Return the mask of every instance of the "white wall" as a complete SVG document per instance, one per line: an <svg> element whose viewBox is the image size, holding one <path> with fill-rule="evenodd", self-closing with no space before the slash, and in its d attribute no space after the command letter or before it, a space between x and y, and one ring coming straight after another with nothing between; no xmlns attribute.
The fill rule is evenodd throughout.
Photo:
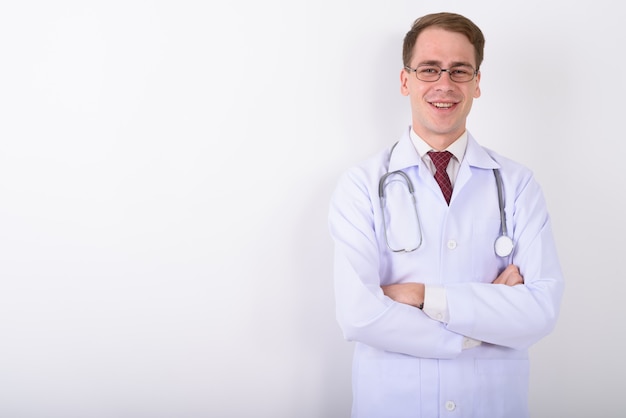
<svg viewBox="0 0 626 418"><path fill-rule="evenodd" d="M531 405L534 417L613 417L625 414L620 379L626 372L619 335L623 333L625 279L618 262L624 247L624 98L626 94L623 23L626 14L617 1L470 1L425 2L392 0L386 2L253 0L207 2L183 1L43 1L3 2L0 6L0 416L13 418L90 417L198 417L339 418L349 416L351 344L344 342L334 319L331 267L332 245L325 226L328 201L339 172L395 140L408 121L408 103L399 93L401 39L416 16L445 9L465 14L483 28L487 41L481 91L469 123L470 131L483 143L530 166L543 185L550 207L567 284L560 322L555 332L532 349ZM557 167L550 166L550 156L560 153Z"/></svg>

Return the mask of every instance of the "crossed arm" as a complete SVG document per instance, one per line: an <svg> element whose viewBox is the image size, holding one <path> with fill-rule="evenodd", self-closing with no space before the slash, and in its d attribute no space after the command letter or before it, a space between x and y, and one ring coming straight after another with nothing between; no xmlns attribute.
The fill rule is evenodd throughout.
<svg viewBox="0 0 626 418"><path fill-rule="evenodd" d="M397 302L402 303L416 307L418 307L424 303L425 293L425 287L423 283L401 283L382 286L384 294ZM496 284L504 284L509 286L513 286L524 283L524 279L521 275L517 266L511 264L491 283Z"/></svg>

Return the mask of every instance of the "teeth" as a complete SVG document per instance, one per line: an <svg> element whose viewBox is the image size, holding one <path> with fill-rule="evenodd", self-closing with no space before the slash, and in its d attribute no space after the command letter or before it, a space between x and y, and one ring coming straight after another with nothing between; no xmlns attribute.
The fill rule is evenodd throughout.
<svg viewBox="0 0 626 418"><path fill-rule="evenodd" d="M440 108L448 108L452 107L453 104L451 103L432 103L435 107Z"/></svg>

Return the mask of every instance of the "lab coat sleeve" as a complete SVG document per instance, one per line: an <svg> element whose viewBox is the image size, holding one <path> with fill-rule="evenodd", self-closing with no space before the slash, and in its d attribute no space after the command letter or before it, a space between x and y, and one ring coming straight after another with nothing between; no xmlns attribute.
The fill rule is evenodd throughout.
<svg viewBox="0 0 626 418"><path fill-rule="evenodd" d="M374 228L374 214L373 207L378 201L374 201L363 180L363 176L352 171L341 178L331 201L329 216L329 224L330 232L335 244L335 258L334 271L337 320L347 340L360 342L379 349L424 358L454 358L461 352L463 337L455 332L446 329L445 324L432 320L417 308L396 302L385 296L381 288L379 247Z"/></svg>
<svg viewBox="0 0 626 418"><path fill-rule="evenodd" d="M545 200L538 183L530 176L516 191L513 217L514 235L516 245L512 263L518 266L524 279L524 284L513 286L485 283L459 283L446 286L449 311L449 319L447 329L484 342L517 349L526 349L551 332L556 324L564 288L564 284Z"/></svg>

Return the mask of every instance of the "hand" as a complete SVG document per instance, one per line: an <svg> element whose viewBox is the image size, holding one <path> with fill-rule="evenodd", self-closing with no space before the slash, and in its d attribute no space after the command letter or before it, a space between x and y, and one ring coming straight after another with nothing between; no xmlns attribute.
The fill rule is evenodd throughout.
<svg viewBox="0 0 626 418"><path fill-rule="evenodd" d="M381 286L385 295L397 302L402 303L416 307L418 307L423 304L424 300L425 286L421 283L403 283L399 284L394 284Z"/></svg>
<svg viewBox="0 0 626 418"><path fill-rule="evenodd" d="M504 284L509 286L513 286L521 284L524 284L524 277L520 274L518 266L511 264L491 283L496 284Z"/></svg>

